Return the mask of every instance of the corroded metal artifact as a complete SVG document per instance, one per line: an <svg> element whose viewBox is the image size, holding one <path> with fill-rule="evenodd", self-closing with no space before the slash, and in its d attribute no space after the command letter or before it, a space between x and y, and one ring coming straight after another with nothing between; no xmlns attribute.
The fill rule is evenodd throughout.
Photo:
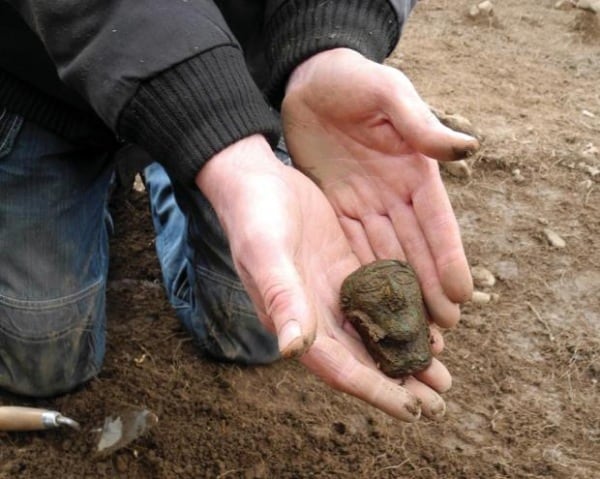
<svg viewBox="0 0 600 479"><path fill-rule="evenodd" d="M383 372L390 377L398 377L408 375L423 370L431 363L432 357L429 333L421 291L415 273L408 263L395 260L378 260L360 268L348 276L342 284L341 293L341 309L360 335L368 351Z"/></svg>

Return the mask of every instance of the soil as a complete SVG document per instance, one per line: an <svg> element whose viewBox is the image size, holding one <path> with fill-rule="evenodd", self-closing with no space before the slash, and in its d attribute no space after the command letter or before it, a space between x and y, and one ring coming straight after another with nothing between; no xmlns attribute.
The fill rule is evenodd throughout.
<svg viewBox="0 0 600 479"><path fill-rule="evenodd" d="M0 433L0 478L81 478L90 477L157 478L540 478L590 479L600 476L600 178L600 28L597 15L575 8L554 9L555 0L505 0L495 2L494 17L468 17L473 1L421 0L390 63L406 72L431 106L467 117L484 136L483 148L470 162L473 176L463 179L443 173L463 232L465 247L472 264L493 272L498 282L487 289L494 301L466 305L460 326L446 333L446 348L441 357L454 375L454 388L446 395L448 414L441 422L400 423L354 399L332 391L292 360L257 369L213 363L201 357L180 327L163 295L144 194L135 193L116 207L116 235L113 240L107 355L103 373L77 392L51 400L33 401L1 394L0 403L49 406L72 416L84 424L81 434L65 429L33 433ZM93 456L93 431L115 410L125 406L146 407L158 414L159 423L145 436L106 459ZM564 239L563 246L548 230Z"/></svg>

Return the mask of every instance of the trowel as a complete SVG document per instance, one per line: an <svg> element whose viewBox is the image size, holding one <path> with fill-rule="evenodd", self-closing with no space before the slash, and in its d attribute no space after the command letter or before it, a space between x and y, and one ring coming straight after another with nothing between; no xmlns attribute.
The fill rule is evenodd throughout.
<svg viewBox="0 0 600 479"><path fill-rule="evenodd" d="M98 437L96 452L100 455L109 455L126 446L139 437L147 433L158 421L157 415L146 409L131 409L105 418L103 426L97 429ZM78 422L56 411L40 408L13 406L0 406L0 431L32 431L56 428L62 426L67 426L79 431L81 428Z"/></svg>
<svg viewBox="0 0 600 479"><path fill-rule="evenodd" d="M105 418L104 424L100 432L99 438L96 451L100 456L109 455L118 450L128 445L137 438L148 432L150 428L158 422L158 417L153 413L145 408L141 410L129 410L116 415Z"/></svg>
<svg viewBox="0 0 600 479"><path fill-rule="evenodd" d="M41 408L14 406L0 406L0 431L31 431L49 429L63 426L67 426L76 430L80 430L80 425L74 420L68 417L64 416L59 412Z"/></svg>

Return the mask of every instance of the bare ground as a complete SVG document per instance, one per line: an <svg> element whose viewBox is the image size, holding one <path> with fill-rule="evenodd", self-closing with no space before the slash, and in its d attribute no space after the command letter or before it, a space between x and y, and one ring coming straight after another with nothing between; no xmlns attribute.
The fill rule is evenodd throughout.
<svg viewBox="0 0 600 479"><path fill-rule="evenodd" d="M211 363L200 357L176 320L162 293L145 198L137 192L117 207L109 299L109 342L105 368L98 378L71 395L37 403L1 394L1 404L34 404L58 409L82 421L84 432L0 433L0 478L110 477L145 478L292 478L325 477L380 478L541 478L590 479L600 475L600 172L600 64L600 22L597 15L576 8L556 9L554 0L497 0L493 17L469 18L470 1L422 0L407 26L401 45L390 63L406 72L432 106L468 117L484 137L482 152L470 161L473 174L468 179L444 175L459 220L470 262L492 271L498 282L485 291L499 295L491 304L466 304L461 325L446 334L447 347L442 356L456 382L447 396L448 414L443 422L398 423L358 401L331 391L293 361L256 369ZM106 459L93 456L94 431L108 414L127 405L151 408L159 417L159 424L146 436ZM551 246L543 230L551 229L565 240L564 248Z"/></svg>

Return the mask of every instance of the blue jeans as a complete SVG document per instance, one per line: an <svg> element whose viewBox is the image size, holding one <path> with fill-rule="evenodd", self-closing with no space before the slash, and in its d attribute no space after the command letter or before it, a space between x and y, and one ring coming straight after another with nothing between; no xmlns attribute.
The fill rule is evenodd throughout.
<svg viewBox="0 0 600 479"><path fill-rule="evenodd" d="M108 266L108 241L111 224L107 204L114 164L114 152L78 146L0 108L0 389L32 396L49 396L69 391L99 373L104 358L106 321L105 296ZM161 166L153 164L144 170L157 237L156 244L167 295L178 317L196 340L203 352L215 358L252 364L270 362L278 358L277 340L262 328L233 268L226 240L211 207L198 190L172 183Z"/></svg>

